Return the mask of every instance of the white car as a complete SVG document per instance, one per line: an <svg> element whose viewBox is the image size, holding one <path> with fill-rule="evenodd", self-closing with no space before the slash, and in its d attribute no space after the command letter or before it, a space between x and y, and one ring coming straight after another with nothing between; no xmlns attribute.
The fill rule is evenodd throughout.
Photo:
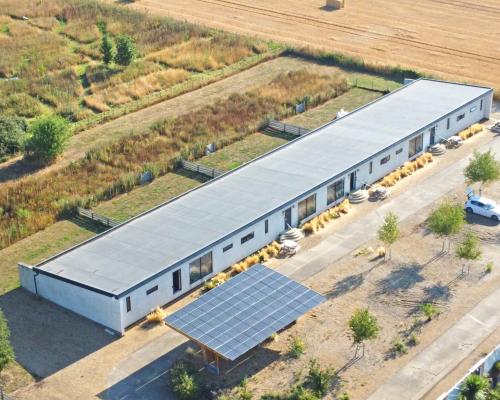
<svg viewBox="0 0 500 400"><path fill-rule="evenodd" d="M465 203L464 209L467 213L471 213L480 215L491 219L498 222L500 219L500 206L498 205L492 200L479 196L471 196Z"/></svg>

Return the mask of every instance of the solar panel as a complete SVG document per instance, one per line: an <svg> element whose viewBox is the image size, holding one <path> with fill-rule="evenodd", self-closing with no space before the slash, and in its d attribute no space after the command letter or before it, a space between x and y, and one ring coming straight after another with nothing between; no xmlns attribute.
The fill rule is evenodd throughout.
<svg viewBox="0 0 500 400"><path fill-rule="evenodd" d="M217 353L227 359L233 361L268 338L273 333L279 331L316 306L325 301L324 297L310 289L262 265L258 264L246 271L237 275L222 285L218 286L191 303L168 316L165 320L168 325Z"/></svg>

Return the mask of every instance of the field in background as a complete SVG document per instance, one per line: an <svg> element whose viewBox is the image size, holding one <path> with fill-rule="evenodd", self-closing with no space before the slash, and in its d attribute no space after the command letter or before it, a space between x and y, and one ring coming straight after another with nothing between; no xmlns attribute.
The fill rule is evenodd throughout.
<svg viewBox="0 0 500 400"><path fill-rule="evenodd" d="M47 0L43 2L0 0L0 113L31 117L50 112L54 112L74 121L83 121L78 125L78 129L143 107L190 90L257 63L271 50L267 43L182 22L163 17L152 17L120 6L79 0L62 1L58 0ZM105 25L111 39L125 33L133 38L137 45L138 59L126 67L112 64L108 67L103 65L100 47L103 34L97 24Z"/></svg>
<svg viewBox="0 0 500 400"><path fill-rule="evenodd" d="M486 0L479 3L473 3L460 0L424 0L417 2L409 0L374 0L368 3L362 0L348 0L346 9L335 11L326 9L324 0L301 1L297 0L276 0L271 3L265 0L213 0L209 1L187 0L141 0L130 7L146 10L156 15L168 15L231 31L287 42L297 46L310 46L317 49L339 52L362 58L370 63L400 65L446 79L479 83L500 89L500 76L497 72L500 68L500 6L497 0Z"/></svg>

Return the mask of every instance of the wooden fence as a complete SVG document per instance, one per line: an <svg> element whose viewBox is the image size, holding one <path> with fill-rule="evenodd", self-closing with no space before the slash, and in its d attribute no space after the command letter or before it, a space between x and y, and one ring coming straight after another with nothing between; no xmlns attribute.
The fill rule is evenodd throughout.
<svg viewBox="0 0 500 400"><path fill-rule="evenodd" d="M268 127L276 131L282 132L290 134L297 136L301 136L311 131L310 130L305 128L289 124L286 124L276 120L272 120L268 122Z"/></svg>
<svg viewBox="0 0 500 400"><path fill-rule="evenodd" d="M78 206L77 211L78 215L98 222L106 226L113 227L119 225L119 222L113 220L113 219L97 214L90 210L79 207Z"/></svg>
<svg viewBox="0 0 500 400"><path fill-rule="evenodd" d="M182 168L191 171L207 176L211 178L214 178L223 174L224 174L224 171L216 170L218 169L208 167L195 163L182 159L181 160L181 164Z"/></svg>

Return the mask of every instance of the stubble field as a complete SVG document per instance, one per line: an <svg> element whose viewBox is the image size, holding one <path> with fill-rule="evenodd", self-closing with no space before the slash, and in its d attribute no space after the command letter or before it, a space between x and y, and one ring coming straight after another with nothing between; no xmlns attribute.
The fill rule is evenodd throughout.
<svg viewBox="0 0 500 400"><path fill-rule="evenodd" d="M371 63L390 64L405 66L445 79L473 82L500 88L500 77L497 73L500 67L500 4L494 0L486 0L480 3L472 3L461 0L424 0L417 2L406 0L349 0L345 9L336 11L325 8L325 0L300 1L296 0L276 0L271 3L264 0L173 0L166 2L159 0L142 0L131 6L147 10L153 14L166 15L198 22L226 30L264 37L300 45L358 56Z"/></svg>

